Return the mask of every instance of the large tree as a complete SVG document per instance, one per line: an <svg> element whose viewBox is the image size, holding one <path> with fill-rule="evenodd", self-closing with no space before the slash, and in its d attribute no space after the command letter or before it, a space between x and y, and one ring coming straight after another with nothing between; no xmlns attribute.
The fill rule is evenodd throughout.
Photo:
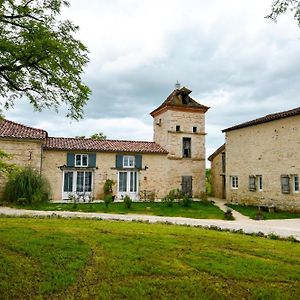
<svg viewBox="0 0 300 300"><path fill-rule="evenodd" d="M81 42L74 37L78 27L68 20L61 20L60 16L62 7L69 6L69 2L62 0L0 0L0 95L1 107L10 108L17 98L27 97L32 105L38 110L48 107L56 109L62 104L66 104L68 108L67 116L77 120L83 116L83 108L90 94L90 90L82 81L81 76L84 66L88 63L87 49Z"/></svg>
<svg viewBox="0 0 300 300"><path fill-rule="evenodd" d="M299 27L300 25L300 1L298 0L273 0L272 5L272 9L271 13L266 17L275 21L276 22L279 15L286 13L287 11L291 11L294 15L294 17L298 24Z"/></svg>

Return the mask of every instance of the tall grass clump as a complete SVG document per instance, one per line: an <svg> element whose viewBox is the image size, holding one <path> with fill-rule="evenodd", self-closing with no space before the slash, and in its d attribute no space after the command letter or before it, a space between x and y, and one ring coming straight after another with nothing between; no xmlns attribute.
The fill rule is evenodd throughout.
<svg viewBox="0 0 300 300"><path fill-rule="evenodd" d="M25 167L18 170L14 172L10 175L7 183L5 189L5 197L7 201L12 202L18 204L37 204L48 201L50 197L50 186L47 180L37 171L29 167Z"/></svg>

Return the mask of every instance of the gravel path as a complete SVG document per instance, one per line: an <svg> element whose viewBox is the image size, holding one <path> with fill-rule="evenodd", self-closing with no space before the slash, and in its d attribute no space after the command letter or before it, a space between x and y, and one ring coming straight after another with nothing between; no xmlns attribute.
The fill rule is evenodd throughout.
<svg viewBox="0 0 300 300"><path fill-rule="evenodd" d="M213 226L217 226L223 229L237 230L241 229L247 233L256 233L261 232L265 234L273 233L279 236L284 237L292 236L300 241L300 219L270 220L257 221L249 219L243 219L231 221L204 219L197 219L178 217L168 217L145 215L126 214L126 215L115 214L97 213L74 212L64 211L48 211L26 210L4 207L0 207L0 215L17 216L36 216L40 217L57 216L68 218L99 219L108 220L135 221L146 221L150 223L168 223L180 225L199 226L208 227Z"/></svg>

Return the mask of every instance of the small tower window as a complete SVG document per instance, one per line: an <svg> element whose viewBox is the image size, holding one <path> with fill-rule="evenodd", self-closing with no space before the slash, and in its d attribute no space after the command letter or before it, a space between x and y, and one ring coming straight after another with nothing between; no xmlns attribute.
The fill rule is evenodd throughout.
<svg viewBox="0 0 300 300"><path fill-rule="evenodd" d="M197 127L195 125L193 128L193 133L196 133L197 131Z"/></svg>
<svg viewBox="0 0 300 300"><path fill-rule="evenodd" d="M185 138L184 136L183 141L183 157L188 158L192 157L191 156L191 138Z"/></svg>
<svg viewBox="0 0 300 300"><path fill-rule="evenodd" d="M180 130L180 125L176 125L176 132L179 132Z"/></svg>

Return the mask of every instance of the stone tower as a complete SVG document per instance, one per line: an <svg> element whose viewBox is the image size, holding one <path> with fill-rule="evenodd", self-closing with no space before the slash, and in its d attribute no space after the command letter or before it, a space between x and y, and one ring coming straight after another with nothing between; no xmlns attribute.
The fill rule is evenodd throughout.
<svg viewBox="0 0 300 300"><path fill-rule="evenodd" d="M177 87L160 106L149 114L153 117L154 135L154 141L168 151L167 173L169 180L169 190L177 188L196 197L201 197L205 191L205 114L209 107L200 104L189 96L192 91L184 87L181 88Z"/></svg>

